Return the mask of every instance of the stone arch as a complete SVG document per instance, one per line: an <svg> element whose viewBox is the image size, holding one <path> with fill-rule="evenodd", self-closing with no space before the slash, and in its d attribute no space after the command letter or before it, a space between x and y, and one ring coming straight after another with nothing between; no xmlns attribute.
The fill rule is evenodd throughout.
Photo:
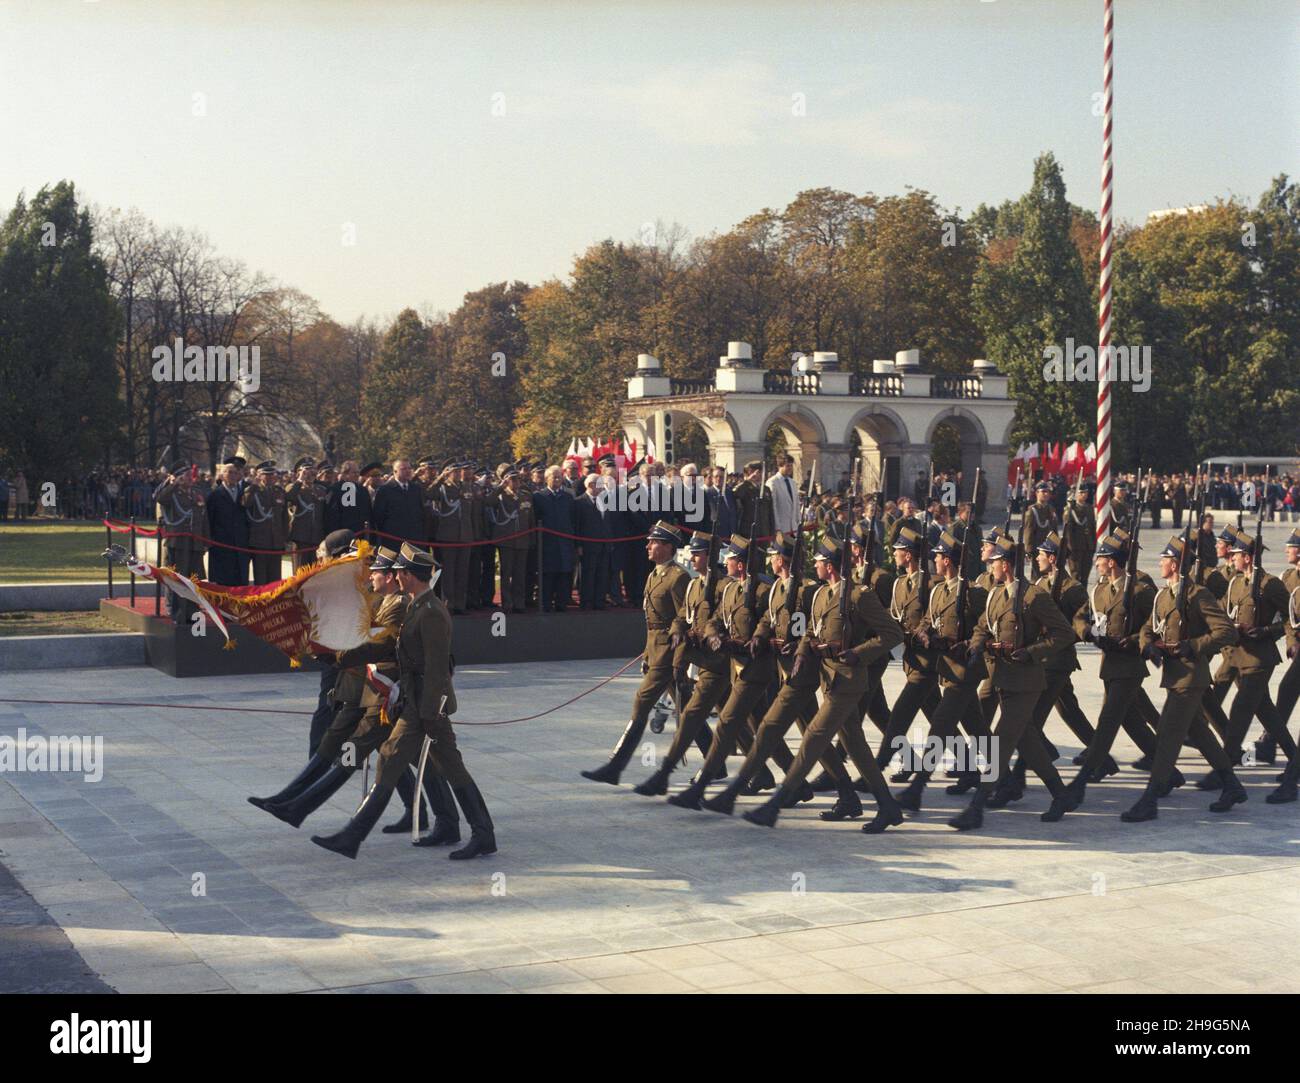
<svg viewBox="0 0 1300 1083"><path fill-rule="evenodd" d="M925 438L926 445L932 444L935 431L941 424L950 424L958 431L961 448L961 469L966 484L970 484L976 470L982 463L989 444L987 433L982 421L972 410L959 405L953 405L936 413L928 425Z"/></svg>
<svg viewBox="0 0 1300 1083"><path fill-rule="evenodd" d="M803 478L805 467L817 461L829 443L824 422L817 412L800 403L787 401L769 412L758 427L757 436L761 454L766 445L767 431L774 426L780 427L785 436L787 450L795 460L795 476Z"/></svg>
<svg viewBox="0 0 1300 1083"><path fill-rule="evenodd" d="M849 422L844 435L844 444L851 449L855 434L862 453L863 462L862 475L863 484L869 489L883 490L889 499L899 494L904 456L910 443L909 431L901 416L888 406L873 404L857 412Z"/></svg>

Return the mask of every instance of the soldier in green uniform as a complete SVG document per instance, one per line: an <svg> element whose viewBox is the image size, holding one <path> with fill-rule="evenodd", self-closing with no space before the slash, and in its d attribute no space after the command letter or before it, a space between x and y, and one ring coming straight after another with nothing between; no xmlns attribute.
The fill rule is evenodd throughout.
<svg viewBox="0 0 1300 1083"><path fill-rule="evenodd" d="M1119 527L1130 533L1132 529L1133 506L1128 499L1129 484L1121 479L1116 481L1113 487L1113 495L1110 505L1112 528Z"/></svg>
<svg viewBox="0 0 1300 1083"><path fill-rule="evenodd" d="M943 690L932 719L929 736L948 743L957 736L959 723L970 736L989 739L990 731L975 693L983 670L967 664L970 636L986 604L987 592L974 583L968 583L963 603L960 609L961 584L960 569L963 543L954 534L944 531L932 547L937 582L931 593L924 621L912 635L920 645L934 653L937 676ZM923 765L897 799L900 807L919 812L924 791L934 773ZM959 765L959 782L947 789L950 794L962 794L979 782L979 771L974 766L973 754L968 752L964 767ZM973 545L977 540L972 531L968 536Z"/></svg>
<svg viewBox="0 0 1300 1083"><path fill-rule="evenodd" d="M765 766L768 759L785 746L784 737L794 722L803 734L817 711L818 672L815 667L805 666L797 677L792 673L795 654L806 628L812 600L819 584L809 581L796 583L793 575L794 547L792 539L779 533L767 550L775 578L752 641L752 651L756 657L768 652L774 654L781 684L776 698L763 716L755 738L735 778L720 795L702 801L702 808L731 815L737 798ZM862 816L859 797L838 755L829 748L819 760L839 795L834 807L821 813L822 820L837 821ZM788 602L792 591L797 593L792 612Z"/></svg>
<svg viewBox="0 0 1300 1083"><path fill-rule="evenodd" d="M525 579L528 556L534 545L533 527L535 523L533 504L529 495L520 491L520 473L514 469L507 469L500 485L489 497L486 512L489 522L489 534L496 542L500 558L501 609L521 613L526 609Z"/></svg>
<svg viewBox="0 0 1300 1083"><path fill-rule="evenodd" d="M837 732L843 734L849 754L877 801L877 816L862 828L865 833L879 833L903 820L902 812L887 786L861 731L858 709L869 678L869 664L890 652L901 640L901 632L881 606L872 591L840 580L842 546L832 538L822 539L813 562L821 584L811 602L807 634L801 639L791 677L796 680L807 666L820 670L822 703L804 734L799 750L780 787L761 807L746 812L744 818L757 825L774 826L781 809L798 800L808 771L825 754ZM840 599L843 591L849 591L846 608Z"/></svg>
<svg viewBox="0 0 1300 1083"><path fill-rule="evenodd" d="M268 584L283 578L282 561L287 539L287 501L284 490L276 481L276 464L270 460L258 464L255 483L245 487L241 500L249 522L249 546L252 550L252 574L254 584Z"/></svg>
<svg viewBox="0 0 1300 1083"><path fill-rule="evenodd" d="M1067 803L1082 804L1087 783L1103 777L1110 751L1121 725L1152 763L1157 743L1140 710L1138 699L1147 697L1142 685L1149 670L1139 653L1139 634L1150 613L1156 592L1153 583L1139 579L1133 584L1132 613L1126 610L1128 539L1111 533L1099 545L1095 559L1099 580L1088 601L1079 607L1073 618L1075 632L1082 641L1094 643L1102 653L1100 673L1104 686L1104 696L1095 734L1088 745L1080 773L1066 786L1070 796L1065 800L1055 800L1045 819L1050 822L1062 818ZM1185 783L1181 774L1175 768L1167 784L1170 790Z"/></svg>
<svg viewBox="0 0 1300 1083"><path fill-rule="evenodd" d="M452 624L450 614L429 585L437 565L429 554L404 542L393 566L401 590L412 598L397 640L400 697L395 724L381 748L375 783L346 826L332 836L312 836L314 844L354 859L359 848L383 812L399 780L417 758L425 737L429 739L429 756L436 771L446 779L472 831L467 845L448 854L457 861L497 852L494 827L481 794L463 762L450 719L457 707L451 669Z"/></svg>
<svg viewBox="0 0 1300 1083"><path fill-rule="evenodd" d="M1224 651L1224 661L1235 673L1236 694L1228 717L1228 727L1224 750L1234 763L1239 762L1243 742L1253 717L1258 714L1266 731L1279 745L1289 760L1296 756L1296 745L1267 693L1273 670L1282 661L1274 641L1286 630L1284 622L1290 607L1290 595L1282 581L1259 567L1256 540L1244 532L1237 530L1230 550L1235 571L1224 599L1224 607L1238 634L1238 641Z"/></svg>
<svg viewBox="0 0 1300 1083"><path fill-rule="evenodd" d="M1233 773L1231 762L1202 719L1203 696L1210 683L1208 657L1236 641L1237 633L1210 591L1183 581L1184 540L1175 535L1161 551L1159 565L1164 584L1154 598L1152 611L1143 627L1139 641L1143 658L1162 668L1162 687L1167 691L1158 726L1156 753L1148 785L1136 804L1120 816L1126 822L1141 822L1158 817L1158 797L1169 791L1179 752L1189 735L1223 781L1223 795L1210 806L1211 811L1224 812L1246 799L1246 792ZM1184 612L1179 611L1179 594L1183 596Z"/></svg>
<svg viewBox="0 0 1300 1083"><path fill-rule="evenodd" d="M452 614L461 615L467 611L469 582L470 550L475 539L474 516L474 497L468 462L457 461L447 465L435 479L428 493L426 504L432 523L431 537L443 566L442 594Z"/></svg>
<svg viewBox="0 0 1300 1083"><path fill-rule="evenodd" d="M1284 722L1288 721L1300 694L1300 529L1291 533L1286 544L1288 566L1281 578L1288 595L1288 602L1284 617L1287 651L1290 663L1280 685L1277 700L1278 713ZM1280 786L1265 799L1272 804L1294 802L1297 798L1297 782L1300 778L1300 763L1294 758L1279 778Z"/></svg>
<svg viewBox="0 0 1300 1083"><path fill-rule="evenodd" d="M156 487L152 496L158 507L158 525L164 541L164 563L186 577L202 576L208 526L205 497L193 487L189 464L176 464L161 484ZM185 623L195 608L194 603L181 598L172 592L166 591L168 611L178 623Z"/></svg>
<svg viewBox="0 0 1300 1083"><path fill-rule="evenodd" d="M1080 486L1076 488L1074 501L1068 505L1064 513L1061 533L1067 550L1066 565L1069 575L1086 588L1097 544L1095 514L1088 491Z"/></svg>
<svg viewBox="0 0 1300 1083"><path fill-rule="evenodd" d="M370 624L385 629L387 634L366 645L339 654L335 664L339 675L332 695L335 711L329 726L305 768L285 788L268 798L248 797L249 802L296 828L333 795L387 738L389 720L381 712L389 700L383 680L396 681L399 675L396 659L397 638L408 611L410 598L401 592L392 568L398 552L380 547L370 563L370 586L375 598ZM419 840L419 845L438 845L459 840L459 818L447 783L434 771L425 771L424 790L435 816L434 833ZM409 771L397 782L407 812L398 822L383 829L387 834L409 830L415 798L414 773ZM372 664L378 677L373 683L367 679L366 664Z"/></svg>
<svg viewBox="0 0 1300 1083"><path fill-rule="evenodd" d="M291 566L294 571L316 559L315 550L324 537L324 517L327 492L316 480L317 469L312 460L304 458L295 463L296 479L284 490L289 516L289 541L292 547Z"/></svg>
<svg viewBox="0 0 1300 1083"><path fill-rule="evenodd" d="M994 730L996 757L992 770L982 781L967 808L948 824L958 830L970 830L982 826L984 808L993 802L998 780L1007 776L1011 755L1017 751L1047 786L1053 798L1065 790L1041 733L1032 725L1034 709L1047 684L1044 664L1060 651L1062 643L1073 642L1073 631L1048 592L1015 575L1017 543L1009 537L999 536L988 564L994 585L973 634L966 664L974 665L986 658L1001 712Z"/></svg>
<svg viewBox="0 0 1300 1083"><path fill-rule="evenodd" d="M632 716L607 763L596 769L580 772L586 778L616 785L641 739L653 708L663 694L672 687L677 677L672 631L686 596L690 575L673 560L677 549L684 543L680 528L660 520L647 535L646 552L653 567L646 580L643 599L647 633L643 665L643 680L635 696Z"/></svg>
<svg viewBox="0 0 1300 1083"><path fill-rule="evenodd" d="M1051 505L1052 486L1043 480L1035 485L1035 503L1029 506L1024 513L1025 521L1023 535L1027 554L1035 551L1041 541L1051 533L1059 533L1060 524L1055 508Z"/></svg>
<svg viewBox="0 0 1300 1083"><path fill-rule="evenodd" d="M708 736L707 720L710 714L724 703L730 690L730 669L728 655L711 645L709 628L722 586L721 582L714 585L712 598L708 596L708 561L712 535L696 531L688 545L692 564L698 575L689 582L678 613L671 626L670 643L674 651L674 683L677 688L684 686L687 667L694 663L699 676L684 708L680 709L677 731L663 762L646 780L633 788L641 796L661 796L666 794L669 774L684 758L692 742L696 742L706 754L711 746Z"/></svg>
<svg viewBox="0 0 1300 1083"><path fill-rule="evenodd" d="M740 745L747 749L753 746L750 722L756 711L761 719L768 691L777 671L771 652L752 649L757 627L767 608L771 585L755 575L751 583L750 548L759 544L735 534L721 555L729 573L706 629L709 647L728 657L730 665L730 690L722 707L711 747L696 779L684 791L669 798L669 804L698 810L709 782L724 770L726 758ZM787 769L793 758L783 742L774 747L773 754L780 766ZM670 767L667 758L662 768L665 781Z"/></svg>

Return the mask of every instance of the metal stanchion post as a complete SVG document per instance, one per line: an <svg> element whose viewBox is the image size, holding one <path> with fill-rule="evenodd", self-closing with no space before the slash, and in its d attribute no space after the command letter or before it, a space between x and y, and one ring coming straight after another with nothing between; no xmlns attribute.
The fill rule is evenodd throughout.
<svg viewBox="0 0 1300 1083"><path fill-rule="evenodd" d="M107 583L109 600L113 599L113 560L106 559L108 580ZM106 549L111 548L113 543L112 538L112 529L106 525Z"/></svg>
<svg viewBox="0 0 1300 1083"><path fill-rule="evenodd" d="M130 553L133 558L137 556L136 549L136 527L135 518L132 516L130 520ZM130 574L130 606L134 610L136 598L136 577L133 571Z"/></svg>

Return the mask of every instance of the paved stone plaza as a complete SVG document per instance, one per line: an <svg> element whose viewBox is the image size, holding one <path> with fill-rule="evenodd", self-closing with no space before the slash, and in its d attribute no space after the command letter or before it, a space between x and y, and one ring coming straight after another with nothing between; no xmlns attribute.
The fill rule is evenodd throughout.
<svg viewBox="0 0 1300 1083"><path fill-rule="evenodd" d="M1224 817L1207 812L1211 796L1186 788L1165 801L1157 823L1129 826L1118 820L1146 777L1130 770L1090 790L1086 808L1053 826L1038 821L1048 799L1037 783L1019 806L988 814L985 831L959 835L943 823L962 802L936 786L925 812L879 838L815 818L831 797L786 813L775 831L637 796L629 788L649 771L634 761L619 789L583 780L577 770L600 762L621 728L636 680L630 675L544 720L509 726L459 728L459 739L498 824L499 854L464 864L375 831L354 863L311 845L308 834L338 829L361 795L359 778L297 831L246 804L245 796L278 790L305 757L305 716L211 713L209 706L312 708L318 679L312 673L175 681L145 667L0 676L0 696L192 703L191 710L0 705L0 734L103 735L106 766L102 782L55 774L0 774L0 858L35 901L21 906L10 888L3 937L28 963L0 972L13 988L40 988L48 952L69 959L42 907L101 981L120 991L1046 991L1297 991L1300 980L1300 806L1266 806L1276 768L1246 770L1250 801ZM465 668L457 674L463 722L509 718L564 701L618 668L614 661ZM1099 707L1096 652L1087 649L1078 686L1086 712ZM1079 747L1054 716L1049 732L1066 757ZM1127 765L1137 754L1122 735L1116 756ZM206 876L206 898L190 894L195 872ZM886 689L892 700L902 675L891 668ZM1185 754L1184 772L1201 766Z"/></svg>

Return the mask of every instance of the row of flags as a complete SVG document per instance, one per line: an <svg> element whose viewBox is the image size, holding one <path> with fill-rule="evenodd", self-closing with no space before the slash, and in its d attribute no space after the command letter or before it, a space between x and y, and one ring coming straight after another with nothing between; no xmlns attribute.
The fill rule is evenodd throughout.
<svg viewBox="0 0 1300 1083"><path fill-rule="evenodd" d="M574 438L564 458L582 460L589 456L597 461L611 453L615 459L615 467L618 472L629 471L638 462L637 451L637 444L635 440L610 439L599 441L589 438L582 440Z"/></svg>
<svg viewBox="0 0 1300 1083"><path fill-rule="evenodd" d="M1035 471L1041 470L1045 476L1061 473L1068 481L1081 473L1085 476L1095 475L1097 454L1094 442L1085 447L1076 441L1065 446L1059 441L1054 444L1048 441L1030 443L1022 443L1009 462L1008 477L1009 484L1016 485L1022 471L1027 471L1032 478Z"/></svg>

